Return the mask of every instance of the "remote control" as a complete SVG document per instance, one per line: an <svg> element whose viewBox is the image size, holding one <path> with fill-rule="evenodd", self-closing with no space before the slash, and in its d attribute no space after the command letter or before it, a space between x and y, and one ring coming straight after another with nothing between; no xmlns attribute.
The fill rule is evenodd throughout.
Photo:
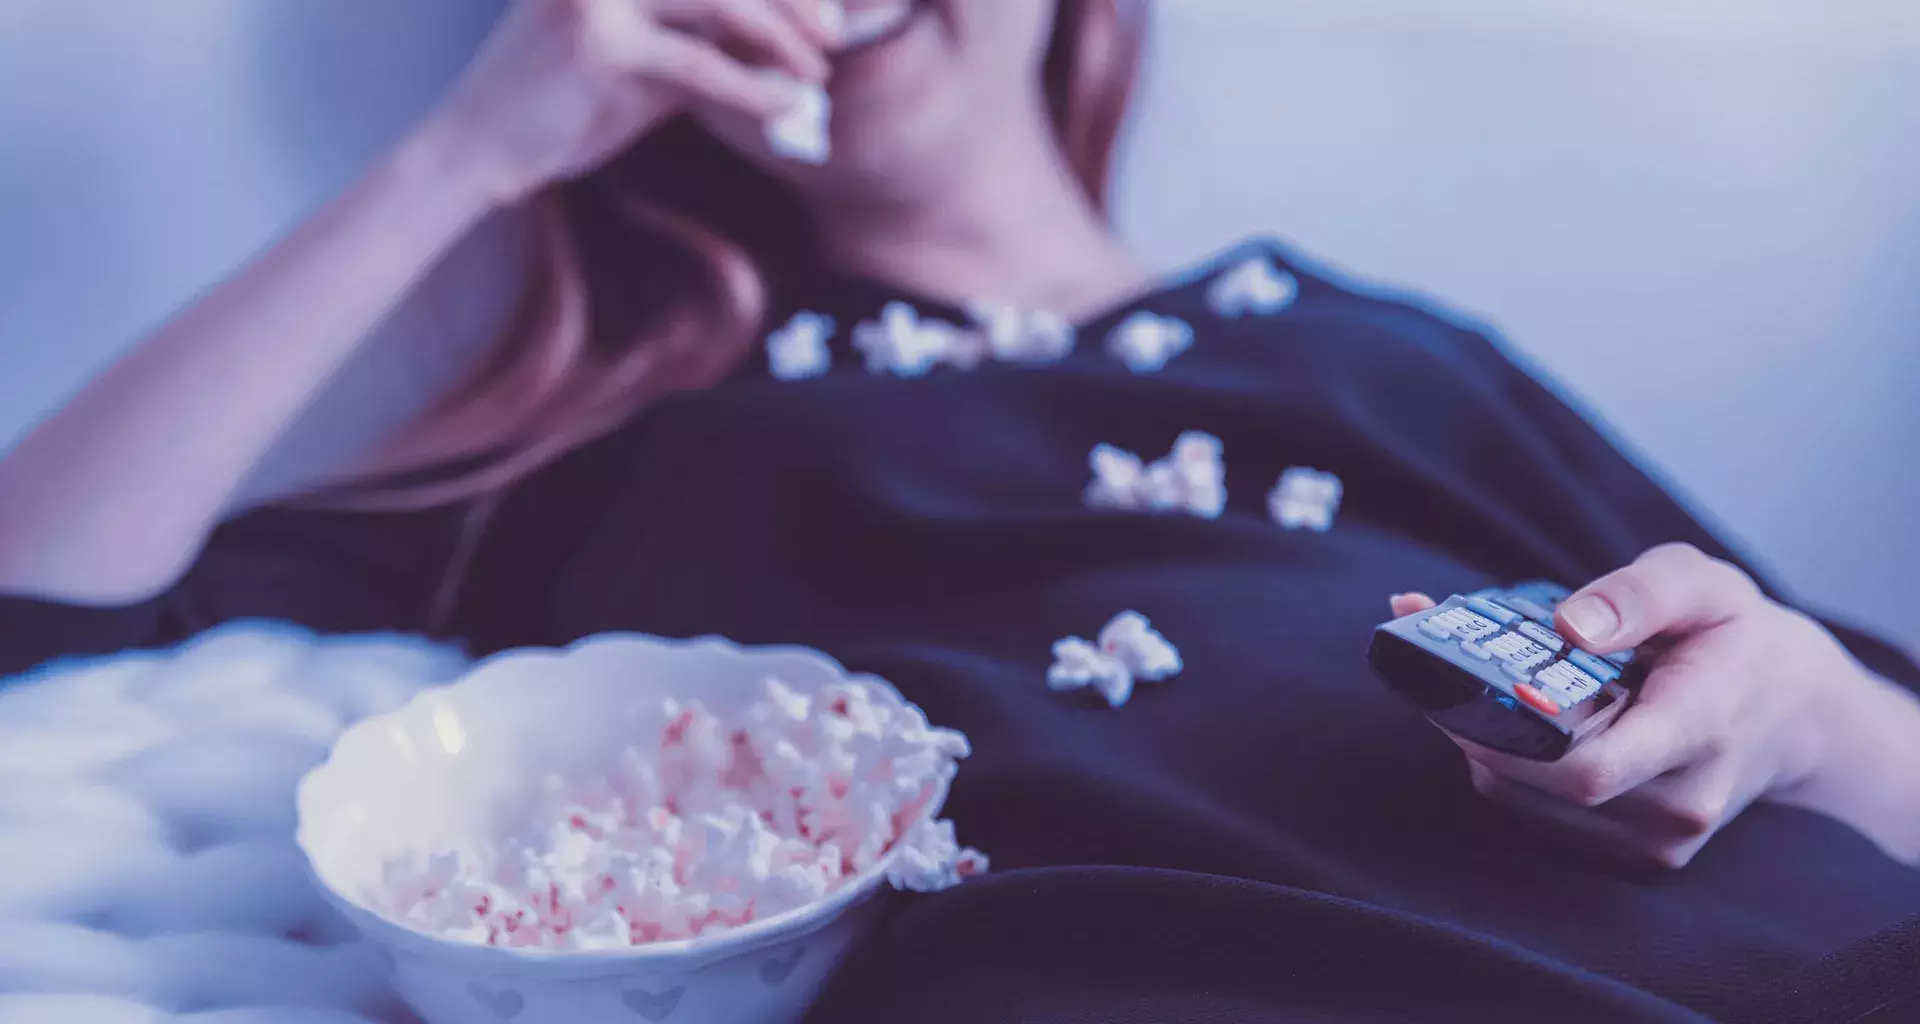
<svg viewBox="0 0 1920 1024"><path fill-rule="evenodd" d="M1644 673L1632 652L1598 656L1577 648L1553 629L1554 611L1570 592L1556 583L1533 582L1450 597L1436 607L1383 624L1375 630L1367 658L1382 680L1420 705L1432 721L1454 733L1488 747L1535 760L1553 761L1607 726L1628 704Z"/></svg>

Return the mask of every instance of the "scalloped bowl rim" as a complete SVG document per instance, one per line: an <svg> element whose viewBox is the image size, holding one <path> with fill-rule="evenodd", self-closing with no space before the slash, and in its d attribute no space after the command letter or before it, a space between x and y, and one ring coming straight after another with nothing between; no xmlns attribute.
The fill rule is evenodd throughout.
<svg viewBox="0 0 1920 1024"><path fill-rule="evenodd" d="M818 663L840 679L874 687L902 706L912 706L889 681L871 674L850 672L835 658L815 649L791 644L745 646L719 636L674 639L633 632L607 632L581 638L561 647L530 646L504 650L479 659L451 683L424 688L399 708L355 722L336 739L325 760L304 774L296 790L296 840L310 877L323 896L354 923L368 939L440 961L459 960L488 975L559 974L575 977L603 976L650 968L690 971L816 931L877 893L901 851L897 845L867 870L824 899L711 936L659 942L614 950L561 950L490 946L443 938L393 920L335 885L312 851L309 807L313 781L336 769L337 755L351 735L381 730L389 722L425 709L454 691L520 684L517 679L498 675L500 664L530 660L562 660L582 650L606 644L624 644L712 653L737 662L772 655L800 658ZM951 779L942 777L917 820L937 817L948 794Z"/></svg>

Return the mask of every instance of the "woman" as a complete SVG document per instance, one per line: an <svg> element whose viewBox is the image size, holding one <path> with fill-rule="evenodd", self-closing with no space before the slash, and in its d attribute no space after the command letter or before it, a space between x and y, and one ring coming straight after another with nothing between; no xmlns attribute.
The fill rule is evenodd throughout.
<svg viewBox="0 0 1920 1024"><path fill-rule="evenodd" d="M1414 308L1346 291L1273 246L1251 245L1175 283L1154 283L1102 219L1103 178L1136 58L1140 11L1116 0L938 0L852 12L888 31L847 53L812 0L520 0L445 104L361 182L130 353L0 465L0 671L67 654L169 642L233 616L281 615L329 630L404 629L462 638L478 652L621 629L813 645L886 678L977 746L949 804L966 840L994 856L995 874L904 907L818 1006L820 1020L1687 1019L1735 1006L1763 981L1920 910L1920 701L1920 669L1885 644L1820 625L1769 598L1678 505L1486 340ZM1368 675L1361 652L1392 591L1454 592L1537 576L1584 584L1560 624L1594 651L1654 642L1663 650L1641 699L1603 737L1549 766L1452 743ZM542 261L511 332L469 385L340 487L214 527L227 501L282 428L427 267L484 215L525 202L540 210ZM847 339L892 301L955 325L979 297L1072 318L1082 341L1064 359L938 367L915 378L866 369ZM1227 510L1218 520L1087 507L1087 451L1100 442L1156 456L1188 429L1225 442ZM1185 653L1186 671L1115 711L1047 689L1050 643L1141 610ZM795 81L829 81L836 109L830 162L807 167L767 153L761 126L794 103ZM1267 517L1260 496L1294 465L1337 474L1346 499L1330 531L1283 530ZM801 309L836 319L830 370L805 380L777 380L758 341ZM1221 271L1266 258L1299 285L1285 309L1226 320L1205 299ZM1186 322L1195 339L1158 369L1123 365L1100 342L1141 311Z"/></svg>

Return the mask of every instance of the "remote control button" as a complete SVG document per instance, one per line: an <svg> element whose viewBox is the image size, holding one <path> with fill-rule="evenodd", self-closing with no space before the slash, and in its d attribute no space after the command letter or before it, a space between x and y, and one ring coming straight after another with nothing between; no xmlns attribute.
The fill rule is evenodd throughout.
<svg viewBox="0 0 1920 1024"><path fill-rule="evenodd" d="M1564 710L1580 703L1579 699L1572 693L1549 677L1549 673L1543 671L1533 677L1530 684Z"/></svg>
<svg viewBox="0 0 1920 1024"><path fill-rule="evenodd" d="M1631 650L1617 652L1605 655L1607 659L1612 661L1617 664L1623 666L1631 664L1635 657L1635 652Z"/></svg>
<svg viewBox="0 0 1920 1024"><path fill-rule="evenodd" d="M1490 661L1493 656L1482 643L1463 639L1458 645L1461 650L1469 656L1479 660Z"/></svg>
<svg viewBox="0 0 1920 1024"><path fill-rule="evenodd" d="M1569 706L1588 699L1598 693L1602 686L1601 682L1569 662L1561 661L1542 671L1535 678L1535 682L1551 690L1566 694L1566 702Z"/></svg>
<svg viewBox="0 0 1920 1024"><path fill-rule="evenodd" d="M1567 646L1565 640L1558 634L1552 630L1535 622L1527 621L1521 623L1517 628L1519 632L1531 638L1550 651L1558 652Z"/></svg>
<svg viewBox="0 0 1920 1024"><path fill-rule="evenodd" d="M1531 681L1533 674L1532 669L1526 665L1509 660L1502 660L1498 663L1504 672L1517 681Z"/></svg>
<svg viewBox="0 0 1920 1024"><path fill-rule="evenodd" d="M1486 643L1488 648L1495 656L1506 659L1515 652L1524 648L1532 642L1518 633L1506 633Z"/></svg>
<svg viewBox="0 0 1920 1024"><path fill-rule="evenodd" d="M1480 615L1504 625L1511 625L1522 620L1523 616L1518 612L1485 597L1475 596L1467 599L1467 607Z"/></svg>
<svg viewBox="0 0 1920 1024"><path fill-rule="evenodd" d="M1418 623L1419 630L1438 639L1445 639L1457 636L1462 639L1478 639L1499 632L1499 626L1494 622L1459 606L1449 608L1444 607Z"/></svg>
<svg viewBox="0 0 1920 1024"><path fill-rule="evenodd" d="M1458 608L1448 608L1444 607L1435 610L1417 624L1422 632L1439 639L1452 638L1457 627L1465 621Z"/></svg>
<svg viewBox="0 0 1920 1024"><path fill-rule="evenodd" d="M1481 641L1497 635L1502 631L1498 625L1488 620L1480 619L1479 623L1456 631L1457 635L1464 641Z"/></svg>
<svg viewBox="0 0 1920 1024"><path fill-rule="evenodd" d="M1618 680L1622 674L1621 668L1605 659L1580 649L1574 649L1567 654L1567 660L1587 674L1596 678L1602 682L1612 682Z"/></svg>
<svg viewBox="0 0 1920 1024"><path fill-rule="evenodd" d="M1507 633L1487 642L1486 648L1505 663L1513 665L1525 672L1530 672L1552 660L1552 652L1522 634L1516 633Z"/></svg>
<svg viewBox="0 0 1920 1024"><path fill-rule="evenodd" d="M1513 692L1518 699L1544 714L1557 717L1561 712L1561 707L1534 687L1523 682L1518 682L1513 685Z"/></svg>

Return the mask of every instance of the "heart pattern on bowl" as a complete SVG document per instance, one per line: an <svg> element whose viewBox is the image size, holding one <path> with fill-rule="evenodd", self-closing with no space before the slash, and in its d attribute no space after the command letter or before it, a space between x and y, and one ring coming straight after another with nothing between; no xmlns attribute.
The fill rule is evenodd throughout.
<svg viewBox="0 0 1920 1024"><path fill-rule="evenodd" d="M519 1015L525 1008L525 999L519 992L504 989L496 991L476 983L469 983L467 991L477 1003L501 1021L511 1020Z"/></svg>
<svg viewBox="0 0 1920 1024"><path fill-rule="evenodd" d="M768 959L759 966L759 974L764 983L770 987L778 986L787 980L806 953L806 947L796 946L785 955Z"/></svg>
<svg viewBox="0 0 1920 1024"><path fill-rule="evenodd" d="M623 1003L636 1014L649 1021L658 1022L666 1020L677 1008L686 993L686 986L679 986L659 993L646 990L628 990L621 995Z"/></svg>

